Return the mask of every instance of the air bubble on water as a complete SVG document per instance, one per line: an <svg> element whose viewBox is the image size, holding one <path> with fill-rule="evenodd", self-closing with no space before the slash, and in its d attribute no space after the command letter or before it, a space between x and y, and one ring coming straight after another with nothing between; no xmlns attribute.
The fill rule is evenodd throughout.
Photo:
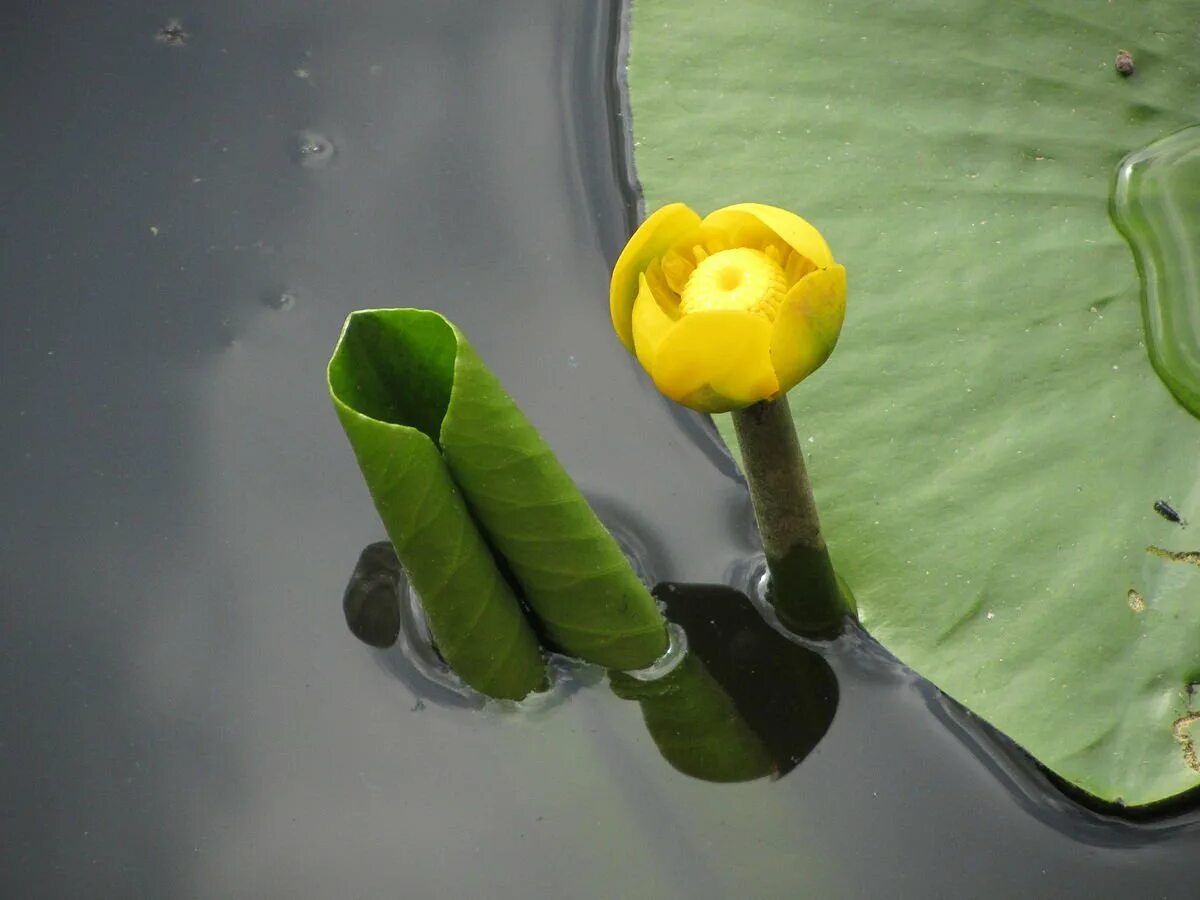
<svg viewBox="0 0 1200 900"><path fill-rule="evenodd" d="M648 666L642 669L624 671L625 674L639 681L647 682L660 680L668 675L676 669L687 655L688 651L687 635L683 628L672 622L667 622L668 640L668 646L662 655Z"/></svg>
<svg viewBox="0 0 1200 900"><path fill-rule="evenodd" d="M322 168L328 165L333 159L336 153L336 149L332 140L326 136L318 132L310 130L304 130L297 135L294 154L296 160L303 166L307 168Z"/></svg>

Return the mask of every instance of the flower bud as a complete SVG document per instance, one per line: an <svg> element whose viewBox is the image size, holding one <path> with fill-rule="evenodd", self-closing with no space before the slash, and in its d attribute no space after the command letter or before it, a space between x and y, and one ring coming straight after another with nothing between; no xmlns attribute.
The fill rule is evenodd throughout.
<svg viewBox="0 0 1200 900"><path fill-rule="evenodd" d="M845 268L835 262L823 236L804 219L776 207L747 203L722 208L702 219L683 203L664 206L647 218L629 240L614 268L610 291L610 309L615 332L667 397L700 412L724 412L779 397L822 365L835 347L844 318L846 289Z"/></svg>

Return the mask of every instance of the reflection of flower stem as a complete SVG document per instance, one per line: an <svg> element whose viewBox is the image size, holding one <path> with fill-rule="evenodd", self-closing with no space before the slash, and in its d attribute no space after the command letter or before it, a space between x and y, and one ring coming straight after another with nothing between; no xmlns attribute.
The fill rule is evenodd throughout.
<svg viewBox="0 0 1200 900"><path fill-rule="evenodd" d="M840 631L846 615L852 613L852 603L839 587L821 531L817 509L785 394L773 401L762 401L732 413L749 490L770 573L769 597L784 625L809 636L832 636Z"/></svg>

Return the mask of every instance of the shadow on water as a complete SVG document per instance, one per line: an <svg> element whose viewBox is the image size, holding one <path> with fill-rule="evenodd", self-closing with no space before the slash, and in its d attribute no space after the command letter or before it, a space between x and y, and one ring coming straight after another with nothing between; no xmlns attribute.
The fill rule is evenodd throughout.
<svg viewBox="0 0 1200 900"><path fill-rule="evenodd" d="M960 743L1033 819L1081 844L1118 850L1153 846L1167 836L1193 834L1200 820L1191 796L1149 810L1131 811L1097 801L1057 779L1003 735L911 672L855 625L833 644L813 643L784 632L771 611L730 586L661 583L653 590L667 617L684 634L682 658L651 674L608 672L609 682L616 696L639 703L647 730L663 759L677 771L702 781L732 783L786 776L816 748L832 724L838 705L838 680L825 656L829 656L846 677L861 680L906 678L948 735ZM445 706L480 710L489 702L459 681L437 654L423 616L389 542L369 544L362 553L344 593L343 610L350 629L364 644L383 649L378 658L419 700ZM548 708L576 691L599 684L599 668L552 657L556 683L548 695L526 704L497 704L511 711ZM761 576L761 560L749 560L733 574Z"/></svg>
<svg viewBox="0 0 1200 900"><path fill-rule="evenodd" d="M1200 824L1200 812L1196 808L1197 797L1192 792L1149 808L1132 810L1102 802L1067 783L1040 765L1018 746L956 702L931 686L924 684L923 689L931 713L986 769L1011 795L1029 815L1045 825L1090 846L1114 848L1150 847L1171 835L1194 835Z"/></svg>
<svg viewBox="0 0 1200 900"><path fill-rule="evenodd" d="M731 771L758 777L782 778L800 764L817 746L832 724L838 703L838 685L832 669L818 653L784 637L767 624L745 595L727 586L662 583L654 589L669 621L681 626L687 638L688 659L676 671L649 683L623 673L610 673L612 688L622 698L639 700L647 726L661 753L676 769L708 781L749 780L721 767L730 754L719 751L746 743L752 747ZM694 727L685 731L687 713L700 706ZM713 720L712 710L729 712ZM728 727L732 720L740 726L738 733ZM704 754L705 743L716 752Z"/></svg>
<svg viewBox="0 0 1200 900"><path fill-rule="evenodd" d="M679 656L657 672L643 673L608 672L609 683L616 696L639 703L648 732L665 760L678 771L704 781L729 783L783 777L813 751L833 721L839 692L833 671L819 654L781 635L765 622L747 596L727 586L660 583L654 590L668 620L681 629ZM377 657L417 698L417 702L480 709L487 701L464 685L438 656L416 600L390 544L379 541L364 548L344 593L343 611L352 634L376 650ZM552 665L558 676L548 696L501 707L518 709L525 705L543 708L598 680L600 669L555 657Z"/></svg>

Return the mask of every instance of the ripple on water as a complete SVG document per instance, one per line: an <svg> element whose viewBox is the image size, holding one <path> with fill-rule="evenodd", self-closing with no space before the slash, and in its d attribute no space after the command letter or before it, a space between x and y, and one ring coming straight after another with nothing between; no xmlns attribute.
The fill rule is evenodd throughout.
<svg viewBox="0 0 1200 900"><path fill-rule="evenodd" d="M1152 366L1179 402L1195 415L1200 416L1200 124L1179 131L1130 154L1121 162L1114 181L1110 209L1115 225L1132 247L1140 278L1144 329Z"/></svg>
<svg viewBox="0 0 1200 900"><path fill-rule="evenodd" d="M281 311L290 309L295 305L297 297L295 291L285 289L283 290L266 292L260 298L261 302L270 309L277 311Z"/></svg>
<svg viewBox="0 0 1200 900"><path fill-rule="evenodd" d="M306 168L324 168L332 162L336 154L336 148L333 141L328 136L313 130L304 130L296 135L293 156L300 165Z"/></svg>

